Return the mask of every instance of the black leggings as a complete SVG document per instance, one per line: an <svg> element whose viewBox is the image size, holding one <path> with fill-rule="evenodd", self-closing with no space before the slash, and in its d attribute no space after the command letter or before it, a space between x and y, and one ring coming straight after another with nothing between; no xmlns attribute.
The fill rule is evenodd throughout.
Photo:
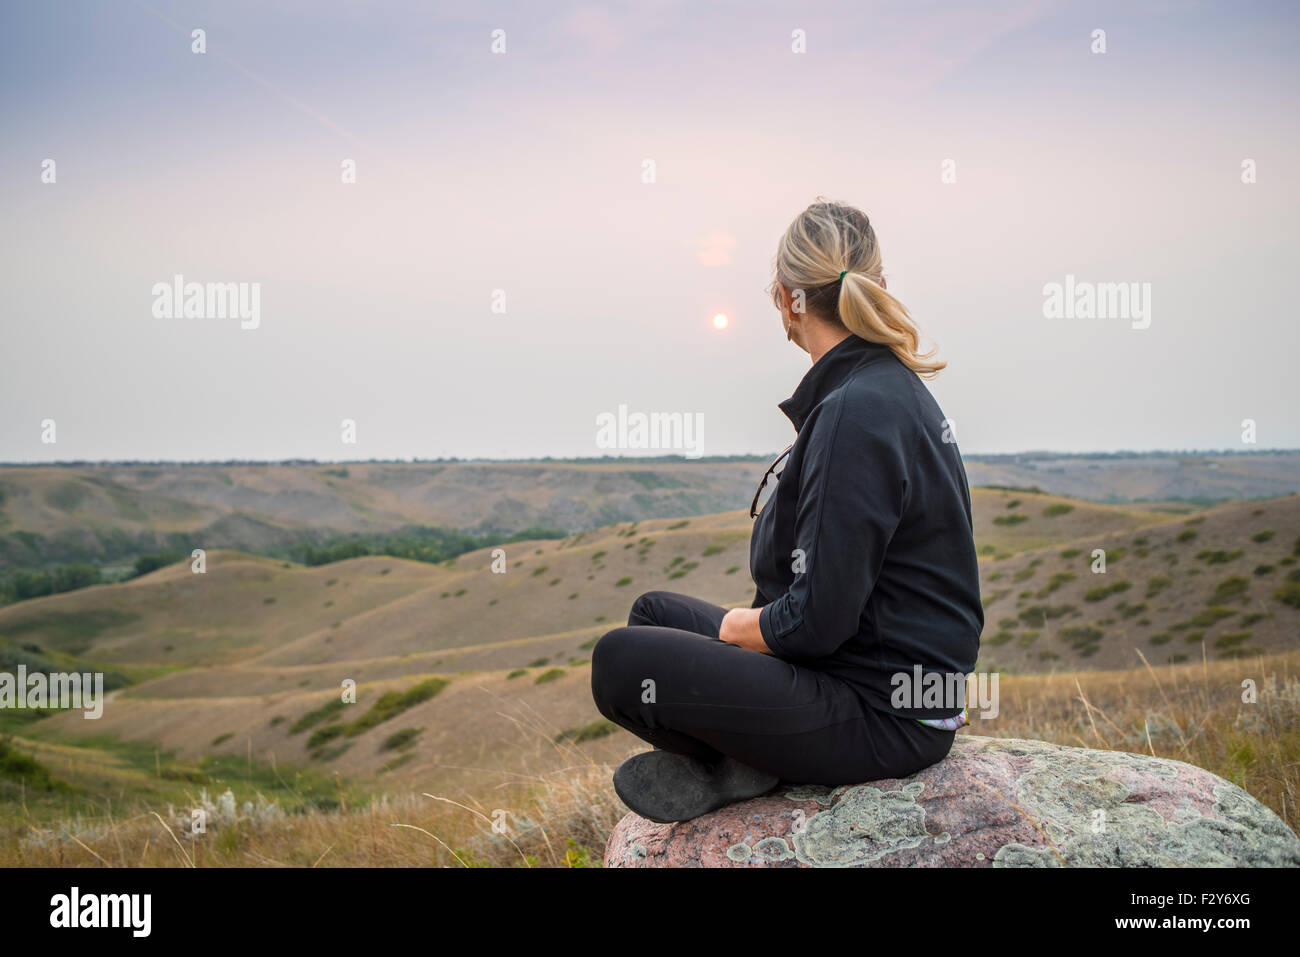
<svg viewBox="0 0 1300 957"><path fill-rule="evenodd" d="M949 752L956 732L934 729L910 718L894 716L864 704L850 686L836 677L721 641L718 635L725 608L669 591L644 593L633 605L628 626L609 631L595 646L592 658L592 693L601 714L660 749L713 761L724 755L788 782L834 786L909 775L942 759Z"/></svg>

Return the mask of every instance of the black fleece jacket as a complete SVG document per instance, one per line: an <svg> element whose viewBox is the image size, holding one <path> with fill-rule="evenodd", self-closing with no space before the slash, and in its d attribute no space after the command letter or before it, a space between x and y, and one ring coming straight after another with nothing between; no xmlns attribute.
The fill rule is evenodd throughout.
<svg viewBox="0 0 1300 957"><path fill-rule="evenodd" d="M751 539L750 562L763 639L776 656L834 676L851 685L869 706L916 719L948 717L960 710L951 706L896 708L890 703L897 673L911 677L919 664L922 673L967 674L975 668L983 622L968 483L959 452L940 408L920 378L900 362L889 348L851 335L819 358L782 408L798 434L776 489L756 520Z"/></svg>

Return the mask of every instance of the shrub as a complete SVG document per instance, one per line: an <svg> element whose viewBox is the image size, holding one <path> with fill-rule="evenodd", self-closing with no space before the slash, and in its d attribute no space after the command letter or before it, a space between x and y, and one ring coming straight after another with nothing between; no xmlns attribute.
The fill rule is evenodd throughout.
<svg viewBox="0 0 1300 957"><path fill-rule="evenodd" d="M1101 640L1104 636L1104 632L1097 628L1089 625L1080 625L1062 628L1059 633L1059 637L1070 645L1072 649L1082 657L1089 657L1099 649Z"/></svg>
<svg viewBox="0 0 1300 957"><path fill-rule="evenodd" d="M1020 620L1033 627L1042 628L1047 620L1061 617L1074 611L1074 606L1070 605L1053 606L1038 604L1026 607L1017 614Z"/></svg>
<svg viewBox="0 0 1300 957"><path fill-rule="evenodd" d="M548 683L564 676L567 672L562 668L551 668L539 675L535 680L534 684Z"/></svg>
<svg viewBox="0 0 1300 957"><path fill-rule="evenodd" d="M622 576L619 580L615 582L615 587L622 587L627 585L631 583L633 579L629 576Z"/></svg>
<svg viewBox="0 0 1300 957"><path fill-rule="evenodd" d="M345 730L345 725L337 723L317 729L312 733L307 742L308 749L314 750L333 740L343 734Z"/></svg>
<svg viewBox="0 0 1300 957"><path fill-rule="evenodd" d="M1046 517L1055 517L1066 514L1074 510L1074 506L1066 503L1054 503L1045 507L1042 514Z"/></svg>
<svg viewBox="0 0 1300 957"><path fill-rule="evenodd" d="M1174 540L1181 543L1185 542L1189 542L1195 539L1199 532L1194 528L1185 528L1176 535Z"/></svg>
<svg viewBox="0 0 1300 957"><path fill-rule="evenodd" d="M400 750L411 746L418 735L423 731L419 728L406 728L389 736L381 743L380 750Z"/></svg>
<svg viewBox="0 0 1300 957"><path fill-rule="evenodd" d="M290 728L290 734L297 734L335 715L345 707L345 703L338 696L330 700L323 706L300 717Z"/></svg>
<svg viewBox="0 0 1300 957"><path fill-rule="evenodd" d="M367 712L346 726L347 737L355 737L383 722L387 721L414 706L431 699L441 692L450 682L446 679L436 677L425 680L403 692L391 691L384 693Z"/></svg>
<svg viewBox="0 0 1300 957"><path fill-rule="evenodd" d="M1070 559L1082 554L1082 549L1078 548L1070 548L1062 550L1059 554L1059 557L1063 559Z"/></svg>
<svg viewBox="0 0 1300 957"><path fill-rule="evenodd" d="M1036 597L1044 598L1057 590L1063 585L1073 580L1077 577L1074 573L1068 572L1059 572L1052 575L1045 586L1036 593Z"/></svg>
<svg viewBox="0 0 1300 957"><path fill-rule="evenodd" d="M981 601L982 605L986 609L992 604L1004 597L1008 592L1004 590L989 593L982 596Z"/></svg>
<svg viewBox="0 0 1300 957"><path fill-rule="evenodd" d="M1204 561L1208 564L1224 564L1233 561L1242 556L1243 550L1234 550L1230 551L1220 550L1204 550L1197 554L1197 558Z"/></svg>
<svg viewBox="0 0 1300 957"><path fill-rule="evenodd" d="M1275 530L1267 529L1254 534L1252 537L1252 541L1259 543L1263 543L1267 542L1273 538L1275 534Z"/></svg>
<svg viewBox="0 0 1300 957"><path fill-rule="evenodd" d="M1126 591L1131 588L1131 583L1125 580L1121 580L1111 584L1090 589L1084 594L1084 600L1092 602L1101 601L1114 594L1118 594Z"/></svg>
<svg viewBox="0 0 1300 957"><path fill-rule="evenodd" d="M671 579L677 579L685 576L690 571L699 566L697 562L685 562L668 576Z"/></svg>
<svg viewBox="0 0 1300 957"><path fill-rule="evenodd" d="M185 556L178 552L161 552L157 553L150 553L139 556L134 563L134 577L139 577L161 568L183 560Z"/></svg>
<svg viewBox="0 0 1300 957"><path fill-rule="evenodd" d="M619 730L619 726L603 718L601 718L582 726L562 731L553 739L557 742L569 741L575 744L590 740L595 740L609 735Z"/></svg>
<svg viewBox="0 0 1300 957"><path fill-rule="evenodd" d="M513 679L527 674L527 669L516 669L512 671L507 675L507 679Z"/></svg>
<svg viewBox="0 0 1300 957"><path fill-rule="evenodd" d="M1235 648L1251 638L1251 632L1244 632L1224 633L1214 640L1215 647L1222 650Z"/></svg>
<svg viewBox="0 0 1300 957"><path fill-rule="evenodd" d="M1148 609L1145 602L1134 605L1122 601L1115 607L1121 617L1126 620L1135 617Z"/></svg>
<svg viewBox="0 0 1300 957"><path fill-rule="evenodd" d="M702 553L702 557L710 557L714 555L722 553L726 551L726 547L718 544L711 544L704 549Z"/></svg>
<svg viewBox="0 0 1300 957"><path fill-rule="evenodd" d="M1276 589L1271 596L1276 600L1280 601L1289 606L1295 608L1300 608L1300 583L1289 582Z"/></svg>
<svg viewBox="0 0 1300 957"><path fill-rule="evenodd" d="M1171 630L1184 630L1190 627L1205 628L1211 627L1221 620L1236 615L1236 611L1220 606L1213 606L1195 615L1189 622L1173 625Z"/></svg>
<svg viewBox="0 0 1300 957"><path fill-rule="evenodd" d="M11 740L7 737L0 737L0 779L7 778L19 779L26 790L61 791L71 790L67 784L52 777L47 769L36 760L12 746Z"/></svg>
<svg viewBox="0 0 1300 957"><path fill-rule="evenodd" d="M995 516L992 522L996 525L1009 526L1019 524L1028 521L1029 517L1021 513L1011 513L1013 514Z"/></svg>
<svg viewBox="0 0 1300 957"><path fill-rule="evenodd" d="M1165 576L1155 576L1148 580L1146 593L1145 597L1149 599L1154 597L1167 588L1173 585L1173 579Z"/></svg>
<svg viewBox="0 0 1300 957"><path fill-rule="evenodd" d="M1220 582L1207 600L1207 604L1214 605L1219 605L1227 601L1245 597L1248 591L1249 585L1248 579L1240 576L1232 576Z"/></svg>

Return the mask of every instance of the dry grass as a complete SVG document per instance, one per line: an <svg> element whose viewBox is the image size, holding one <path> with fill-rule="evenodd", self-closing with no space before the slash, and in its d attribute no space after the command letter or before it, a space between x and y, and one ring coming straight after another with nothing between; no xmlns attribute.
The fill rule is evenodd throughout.
<svg viewBox="0 0 1300 957"><path fill-rule="evenodd" d="M605 844L614 825L626 810L610 787L611 766L599 763L580 747L555 738L557 732L530 709L516 707L513 714L503 713L533 745L522 763L530 768L555 764L558 755L561 767L541 773L478 768L481 781L503 780L471 795L413 794L379 798L361 806L348 806L345 788L339 786L340 809L290 814L270 813L267 805L221 819L212 803L195 795L190 804L210 809L205 835L188 835L189 808L140 808L128 817L88 816L44 826L28 823L26 833L0 843L0 867L43 866L154 866L207 867L234 866L461 867L512 866L575 867L600 866Z"/></svg>
<svg viewBox="0 0 1300 957"><path fill-rule="evenodd" d="M1238 785L1278 813L1291 829L1300 833L1300 651L1265 657L1151 667L1144 658L1136 670L1005 677L1000 681L998 718L974 721L973 733L1000 737L1026 737L1075 746L1139 752L1183 761L1206 769ZM1243 702L1243 681L1254 682L1256 702Z"/></svg>
<svg viewBox="0 0 1300 957"><path fill-rule="evenodd" d="M364 805L260 820L254 816L210 827L201 839L185 836L181 819L146 808L127 818L80 819L30 831L24 839L0 847L0 866L598 866L609 832L625 810L610 787L611 765L596 762L580 747L554 741L554 730L533 712L507 716L536 744L529 765L537 766L544 751L563 756L562 768L544 773L483 771L484 779L505 778L475 795L407 795ZM976 721L973 732L1000 737L1028 737L1071 745L1149 753L1201 766L1241 786L1276 811L1294 831L1300 828L1300 651L1262 659L1137 668L1132 671L1009 677L1000 682L1000 717ZM1242 681L1254 681L1258 700L1242 702ZM493 821L506 825L497 834Z"/></svg>

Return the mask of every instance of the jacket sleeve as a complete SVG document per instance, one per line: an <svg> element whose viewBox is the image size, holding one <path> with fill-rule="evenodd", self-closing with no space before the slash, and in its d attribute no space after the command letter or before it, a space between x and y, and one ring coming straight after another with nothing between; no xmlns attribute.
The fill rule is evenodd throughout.
<svg viewBox="0 0 1300 957"><path fill-rule="evenodd" d="M907 453L911 451L899 429L903 417L873 408L871 420L846 414L843 395L834 407L823 407L813 422L802 463L795 526L796 553L790 558L795 576L787 592L761 609L759 623L764 642L778 658L811 659L828 656L858 632L862 614L882 566L886 549L902 517L908 492Z"/></svg>

